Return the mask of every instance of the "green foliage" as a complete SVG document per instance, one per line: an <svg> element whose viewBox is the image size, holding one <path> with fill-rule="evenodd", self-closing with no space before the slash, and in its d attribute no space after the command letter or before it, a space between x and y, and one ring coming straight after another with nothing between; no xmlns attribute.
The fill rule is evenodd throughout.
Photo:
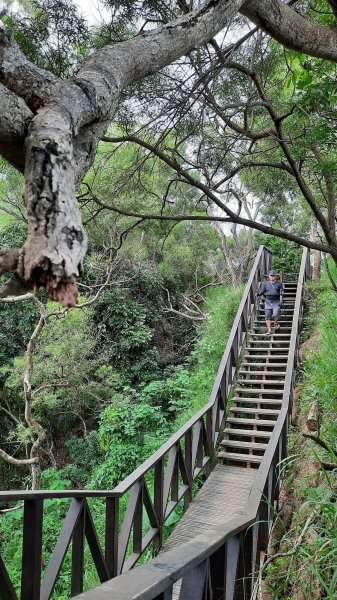
<svg viewBox="0 0 337 600"><path fill-rule="evenodd" d="M6 25L27 57L34 63L43 68L52 72L59 77L64 78L72 74L78 64L88 52L90 39L89 32L85 19L79 13L75 3L64 0L29 0L23 3L20 10L4 18Z"/></svg>
<svg viewBox="0 0 337 600"><path fill-rule="evenodd" d="M284 271L286 274L299 272L300 262L301 264L302 249L301 247L284 239L272 236L268 236L263 234L257 233L255 236L256 249L261 244L266 246L273 252L273 267L277 272Z"/></svg>
<svg viewBox="0 0 337 600"><path fill-rule="evenodd" d="M88 478L88 474L92 473L103 458L104 454L101 449L99 436L97 431L91 430L84 438L75 436L71 436L65 443L66 449L68 450L71 461L58 473L71 480L72 486L81 487L86 484Z"/></svg>
<svg viewBox="0 0 337 600"><path fill-rule="evenodd" d="M100 329L101 339L106 346L107 357L111 364L125 372L133 383L141 378L144 382L150 378L157 369L157 361L158 357L156 349L150 343L153 337L154 331L151 325L152 315L148 308L138 301L130 296L130 289L116 287L102 297L95 309L95 319Z"/></svg>
<svg viewBox="0 0 337 600"><path fill-rule="evenodd" d="M153 380L143 388L139 397L141 402L154 406L159 406L167 418L171 418L186 407L187 402L186 395L190 381L190 372L185 368L178 367L170 370L170 375L166 378L159 380Z"/></svg>
<svg viewBox="0 0 337 600"><path fill-rule="evenodd" d="M167 425L165 417L159 406L152 406L144 402L137 402L134 390L126 389L119 397L115 397L115 401L104 409L101 414L99 431L102 449L105 453L104 462L94 471L89 486L107 489L113 487L126 476L130 473L146 458L148 453L147 438L151 432L155 431L159 440L167 430Z"/></svg>
<svg viewBox="0 0 337 600"><path fill-rule="evenodd" d="M337 339L336 335L337 327L337 295L331 288L331 284L325 272L321 281L312 286L318 288L314 297L312 314L320 331L315 333L315 338L319 340L319 349L315 348L304 367L304 377L302 391L302 396L309 402L317 398L324 411L321 436L333 446L337 437L337 423L336 419L337 409ZM331 260L330 269L333 276L337 280L337 269Z"/></svg>
<svg viewBox="0 0 337 600"><path fill-rule="evenodd" d="M231 288L222 286L217 288L208 288L204 310L210 315L210 319L204 322L201 328L200 337L190 358L190 378L185 394L188 407L179 415L175 424L175 430L179 427L208 401L226 344L241 297L241 292L237 292Z"/></svg>

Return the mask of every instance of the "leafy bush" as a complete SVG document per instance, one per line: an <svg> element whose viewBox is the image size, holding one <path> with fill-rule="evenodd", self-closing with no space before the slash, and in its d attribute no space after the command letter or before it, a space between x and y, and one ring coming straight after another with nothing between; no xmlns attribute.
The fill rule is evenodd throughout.
<svg viewBox="0 0 337 600"><path fill-rule="evenodd" d="M263 244L271 250L273 254L273 268L278 272L283 271L286 273L294 273L299 271L302 253L302 248L296 244L283 239L258 233L254 237L256 243L256 247L261 244Z"/></svg>

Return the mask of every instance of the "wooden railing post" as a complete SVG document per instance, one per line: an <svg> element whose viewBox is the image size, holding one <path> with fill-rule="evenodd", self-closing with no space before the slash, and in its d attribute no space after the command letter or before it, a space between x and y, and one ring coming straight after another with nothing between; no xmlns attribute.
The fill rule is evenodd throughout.
<svg viewBox="0 0 337 600"><path fill-rule="evenodd" d="M119 522L119 497L106 497L106 515L105 538L105 559L111 578L117 576L118 572L118 544Z"/></svg>
<svg viewBox="0 0 337 600"><path fill-rule="evenodd" d="M187 475L189 482L189 488L184 498L184 509L186 510L189 504L192 500L192 491L193 493L192 484L193 479L192 466L192 431L191 429L186 432L184 437L185 441L185 462Z"/></svg>
<svg viewBox="0 0 337 600"><path fill-rule="evenodd" d="M23 532L22 567L21 592L21 600L40 600L41 573L42 561L42 534L43 512L43 500L37 499L24 501Z"/></svg>
<svg viewBox="0 0 337 600"><path fill-rule="evenodd" d="M84 556L85 527L86 510L84 503L83 509L77 521L72 538L72 560L71 583L71 597L75 596L83 591Z"/></svg>
<svg viewBox="0 0 337 600"><path fill-rule="evenodd" d="M165 510L164 503L164 459L162 458L155 464L154 479L154 509L157 517L158 523L159 528L158 533L154 540L154 549L157 553L162 546L163 540L164 512Z"/></svg>
<svg viewBox="0 0 337 600"><path fill-rule="evenodd" d="M209 579L210 577L209 585L212 600L224 600L225 584L226 555L226 545L224 544L215 552L211 556L209 562Z"/></svg>

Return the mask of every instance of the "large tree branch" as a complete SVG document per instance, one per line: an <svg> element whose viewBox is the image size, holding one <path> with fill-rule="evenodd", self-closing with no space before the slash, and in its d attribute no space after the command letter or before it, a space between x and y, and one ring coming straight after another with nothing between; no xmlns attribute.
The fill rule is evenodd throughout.
<svg viewBox="0 0 337 600"><path fill-rule="evenodd" d="M335 227L331 228L328 221L325 217L317 202L313 193L302 176L300 169L291 151L287 140L283 132L282 123L282 118L277 113L268 97L261 80L259 76L255 71L251 70L237 62L225 59L222 55L220 50L214 42L218 55L219 59L225 67L234 69L244 74L251 79L265 107L274 123L277 134L277 141L286 158L303 196L322 228L330 248L330 252L336 261L337 257L337 247L335 231Z"/></svg>
<svg viewBox="0 0 337 600"><path fill-rule="evenodd" d="M10 163L22 173L24 169L24 149L23 151L25 137L29 123L34 115L23 100L0 83L0 154Z"/></svg>
<svg viewBox="0 0 337 600"><path fill-rule="evenodd" d="M313 56L337 62L337 30L321 24L304 17L291 7L278 0L246 0L240 12L246 16L253 22L260 27L268 34L283 45L294 50Z"/></svg>
<svg viewBox="0 0 337 600"><path fill-rule="evenodd" d="M27 465L32 466L37 464L38 460L38 458L21 459L17 459L14 457L5 452L4 450L0 448L0 455L4 460L10 464L18 466L25 466Z"/></svg>

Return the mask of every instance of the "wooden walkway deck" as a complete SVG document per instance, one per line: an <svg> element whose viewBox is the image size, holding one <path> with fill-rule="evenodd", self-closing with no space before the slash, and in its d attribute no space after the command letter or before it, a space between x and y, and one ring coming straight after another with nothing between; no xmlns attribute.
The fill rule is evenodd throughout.
<svg viewBox="0 0 337 600"><path fill-rule="evenodd" d="M181 519L161 550L160 555L192 539L197 535L223 524L243 509L249 495L257 470L243 467L223 465L219 464L214 469ZM179 600L182 580L173 585L172 600Z"/></svg>
<svg viewBox="0 0 337 600"><path fill-rule="evenodd" d="M218 464L208 478L166 542L162 548L161 553L171 550L175 547L191 539L199 534L226 522L241 510L244 506L247 500L257 471L254 469L249 469L241 467L224 465Z"/></svg>

